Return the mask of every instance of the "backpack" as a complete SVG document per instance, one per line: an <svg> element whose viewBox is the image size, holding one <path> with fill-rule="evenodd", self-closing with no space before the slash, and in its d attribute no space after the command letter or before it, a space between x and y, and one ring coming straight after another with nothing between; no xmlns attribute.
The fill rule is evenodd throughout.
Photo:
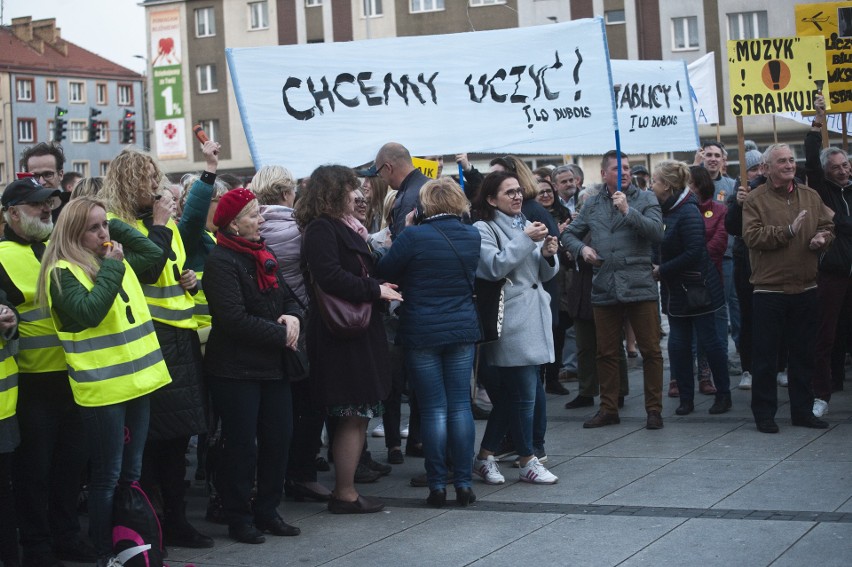
<svg viewBox="0 0 852 567"><path fill-rule="evenodd" d="M138 482L120 482L116 488L113 506L113 552L116 556L117 563L125 567L163 567L163 551L161 526L150 501Z"/></svg>

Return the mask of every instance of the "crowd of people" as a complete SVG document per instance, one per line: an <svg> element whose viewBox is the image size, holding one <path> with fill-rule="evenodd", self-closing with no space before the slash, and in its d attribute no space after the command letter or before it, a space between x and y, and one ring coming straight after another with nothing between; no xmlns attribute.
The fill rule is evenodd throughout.
<svg viewBox="0 0 852 567"><path fill-rule="evenodd" d="M423 456L425 474L411 483L428 488L427 506L444 507L450 483L458 506L475 503L475 477L490 485L506 483L499 457L515 453L519 481L550 486L559 480L546 466L547 394L567 396L566 379L575 375L579 388L566 410L599 407L582 427L616 426L628 392L627 359L641 357L647 430L661 430L664 387L663 330L670 362L667 394L678 399L677 416L694 413L696 391L713 397L710 415L731 410L731 374L742 374L737 387L751 391L751 409L758 432L777 433L778 386L788 387L791 425L824 429L832 392L841 389L852 318L852 183L849 156L838 148L820 148L826 103L817 96L815 120L805 139L805 169L798 172L792 148L780 143L745 153L741 180L726 177L726 150L719 141L706 142L692 164L670 160L631 167L629 156L611 150L601 158L601 184L585 186L584 171L574 164L532 170L516 156L497 157L480 173L463 153L456 156L462 178L429 178L414 167L407 147L386 143L366 169L324 164L300 181L281 165L263 167L250 181L217 174L220 144L204 142L205 171L172 183L149 154L129 147L113 159L104 178L69 178L61 146L43 142L24 151L20 178L5 186L0 255L0 559L5 567L58 567L66 560L113 566L113 504L116 486L138 482L155 504L166 546L209 548L214 541L186 519L186 454L192 436L199 435L197 479L208 479L212 497L207 519L226 523L234 541L260 545L267 536L298 536L300 529L283 521L279 509L283 496L323 502L332 514L368 514L384 509L382 500L359 493L357 483L374 481L408 457ZM368 423L381 417L388 465L373 459L366 444ZM318 481L324 431L334 469L333 488ZM492 407L477 449L474 415L481 398ZM90 537L80 535L78 500L85 485ZM410 426L401 426L401 403L407 393ZM491 306L482 304L485 289L499 290ZM494 328L484 314L487 307L496 308ZM728 357L731 337L738 356Z"/></svg>

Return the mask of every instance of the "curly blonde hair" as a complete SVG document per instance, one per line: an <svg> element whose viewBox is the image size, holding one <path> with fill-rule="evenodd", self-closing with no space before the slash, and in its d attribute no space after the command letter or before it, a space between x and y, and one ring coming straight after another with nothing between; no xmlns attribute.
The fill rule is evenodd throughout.
<svg viewBox="0 0 852 567"><path fill-rule="evenodd" d="M105 177L103 187L99 195L107 204L107 210L130 224L134 224L138 218L139 208L139 198L142 191L147 191L151 181L148 172L148 164L152 165L159 180L159 192L163 187L164 175L156 162L150 154L135 148L126 148L111 161Z"/></svg>

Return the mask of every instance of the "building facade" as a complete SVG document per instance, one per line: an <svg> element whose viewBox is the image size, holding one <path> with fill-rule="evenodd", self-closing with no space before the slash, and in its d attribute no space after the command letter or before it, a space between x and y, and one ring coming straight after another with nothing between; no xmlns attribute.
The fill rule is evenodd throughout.
<svg viewBox="0 0 852 567"><path fill-rule="evenodd" d="M54 121L58 107L65 110L66 138L61 142L66 156L65 172L76 171L85 176L103 176L110 161L126 144L121 143L120 123L132 112L134 142L141 145L144 128L143 119L143 76L62 39L54 19L33 21L30 17L14 18L10 26L0 27L0 100L0 178L5 184L13 179L21 153L27 146L54 140ZM90 140L89 121L93 113L101 125L94 138Z"/></svg>
<svg viewBox="0 0 852 567"><path fill-rule="evenodd" d="M728 108L727 39L795 36L794 0L682 0L678 2L647 0L149 0L143 2L149 17L149 31L153 30L156 13L169 11L180 14L179 37L185 49L181 67L185 110L182 128L188 133L196 122L203 124L224 146L223 169L249 177L253 169L224 56L224 47L239 47L367 40L376 38L451 33L539 25L598 16L604 19L611 59L682 60L689 64L709 52L715 53L720 125L699 126L701 139L721 138L730 150L729 163L737 164L735 119ZM763 147L775 139L791 143L799 156L804 132L801 124L766 116L745 118L746 136ZM187 135L183 156L163 162L164 169L174 173L202 169L203 161L197 144ZM639 157L648 164L667 157L692 161L691 151L672 154ZM592 172L597 172L598 157L569 156ZM532 165L561 161L562 156L527 156ZM158 50L155 40L151 42L152 57ZM157 38L156 30L148 35Z"/></svg>

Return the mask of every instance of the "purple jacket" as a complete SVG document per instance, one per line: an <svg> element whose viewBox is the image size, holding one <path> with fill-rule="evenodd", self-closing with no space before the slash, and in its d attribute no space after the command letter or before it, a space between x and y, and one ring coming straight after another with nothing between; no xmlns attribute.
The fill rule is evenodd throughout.
<svg viewBox="0 0 852 567"><path fill-rule="evenodd" d="M304 306L308 304L308 298L300 266L301 260L302 235L293 217L293 209L279 205L268 205L261 207L260 211L264 221L260 228L260 235L266 241L267 247L273 251L279 262L280 268L286 282Z"/></svg>

